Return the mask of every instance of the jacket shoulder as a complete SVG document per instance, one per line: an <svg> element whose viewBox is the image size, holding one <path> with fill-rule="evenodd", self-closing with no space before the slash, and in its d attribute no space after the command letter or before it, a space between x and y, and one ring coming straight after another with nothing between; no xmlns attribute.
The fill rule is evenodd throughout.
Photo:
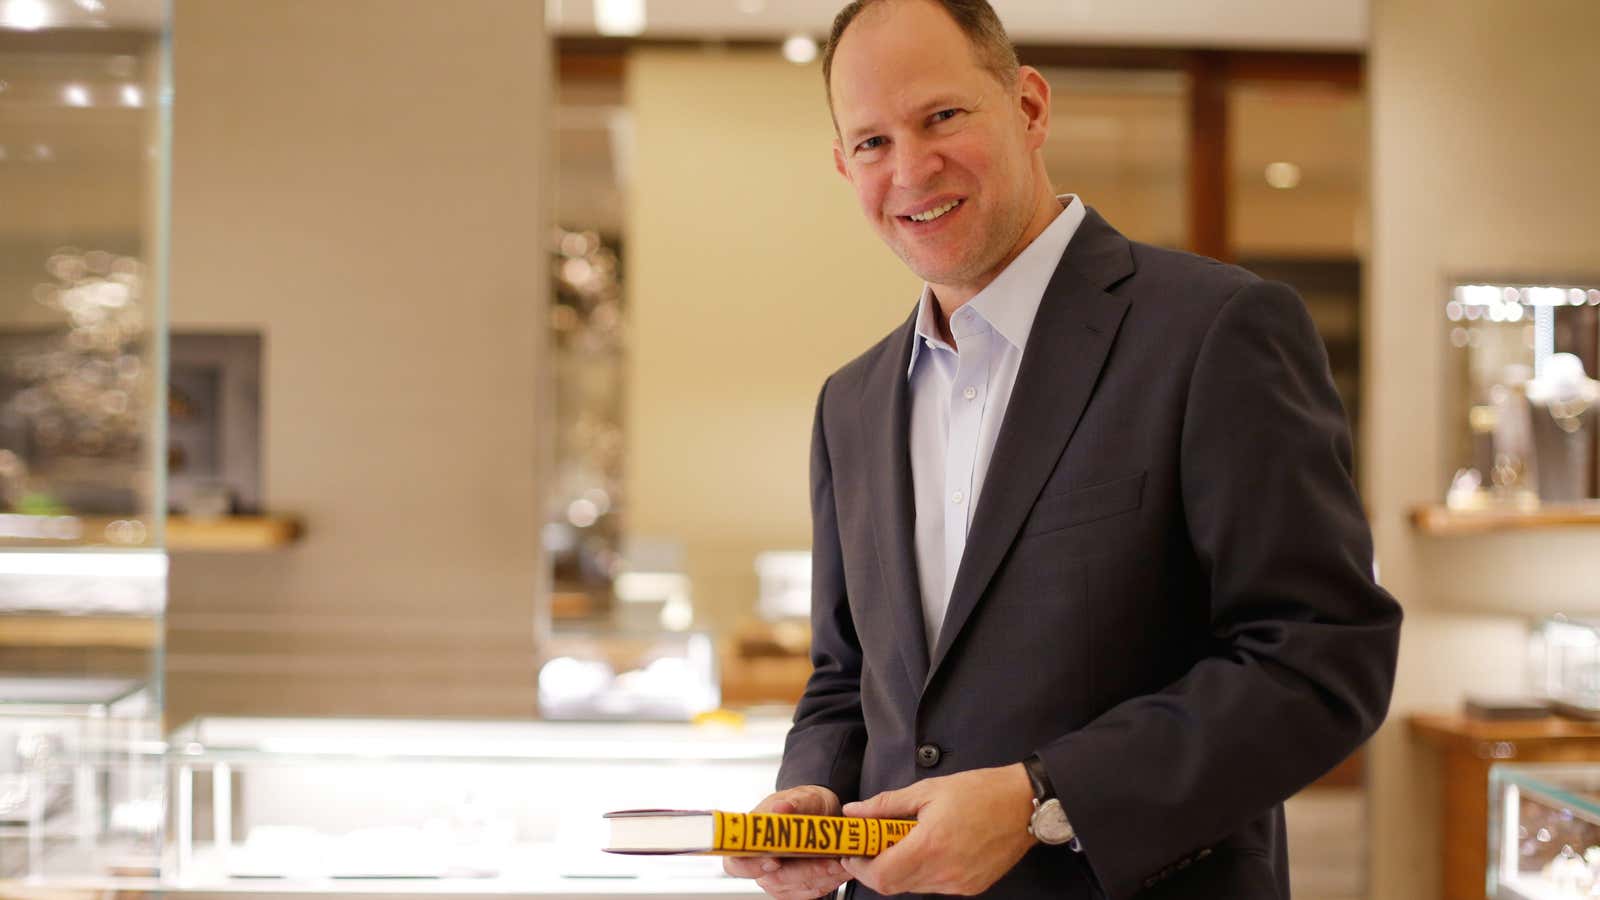
<svg viewBox="0 0 1600 900"><path fill-rule="evenodd" d="M1135 263L1135 271L1125 284L1126 288L1160 292L1172 296L1164 289L1170 286L1181 286L1181 293L1191 298L1215 298L1217 303L1224 302L1243 287L1261 281L1258 276L1241 267L1189 252L1130 241L1130 250Z"/></svg>

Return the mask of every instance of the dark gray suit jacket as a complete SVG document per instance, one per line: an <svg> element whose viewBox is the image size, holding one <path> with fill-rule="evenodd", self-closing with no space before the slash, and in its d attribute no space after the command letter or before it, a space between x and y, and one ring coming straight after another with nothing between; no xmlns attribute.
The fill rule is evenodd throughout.
<svg viewBox="0 0 1600 900"><path fill-rule="evenodd" d="M814 668L788 739L778 787L825 784L846 801L962 770L1010 764L1039 752L1084 848L1035 847L987 897L1287 898L1288 884L1282 801L1344 759L1374 731L1386 714L1396 662L1400 608L1374 581L1370 533L1352 480L1349 432L1318 334L1293 289L1210 260L1128 241L1092 210L1070 243L1043 297L985 481L936 648L926 652L914 552L914 514L908 451L908 364L914 317L828 379L818 401L812 456ZM876 896L853 882L854 897Z"/></svg>

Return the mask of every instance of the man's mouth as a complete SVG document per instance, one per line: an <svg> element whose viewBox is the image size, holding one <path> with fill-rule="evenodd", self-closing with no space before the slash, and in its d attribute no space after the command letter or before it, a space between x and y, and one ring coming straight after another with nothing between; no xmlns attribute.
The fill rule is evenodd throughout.
<svg viewBox="0 0 1600 900"><path fill-rule="evenodd" d="M963 199L955 199L916 214L899 217L905 220L918 223L928 223L943 217L956 209L964 203Z"/></svg>

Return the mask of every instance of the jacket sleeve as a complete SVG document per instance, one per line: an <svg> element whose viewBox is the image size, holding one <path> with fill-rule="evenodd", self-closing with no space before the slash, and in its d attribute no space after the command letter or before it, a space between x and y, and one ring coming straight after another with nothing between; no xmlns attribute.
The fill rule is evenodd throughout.
<svg viewBox="0 0 1600 900"><path fill-rule="evenodd" d="M1374 581L1371 537L1353 481L1349 433L1320 340L1300 299L1286 285L1256 281L1244 286L1222 305L1198 351L1185 407L1180 465L1184 514L1195 557L1210 588L1208 598L1173 597L1174 602L1209 602L1210 651L1183 676L1159 692L1130 699L1039 751L1094 871L1111 898L1125 898L1200 855L1337 764L1373 733L1387 712L1395 671L1401 613L1398 603Z"/></svg>
<svg viewBox="0 0 1600 900"><path fill-rule="evenodd" d="M828 786L844 803L858 798L861 768L866 739L860 694L862 655L848 601L824 417L828 387L825 383L817 403L810 463L811 507L813 522L812 571L812 673L796 711L777 780L778 789L810 784Z"/></svg>

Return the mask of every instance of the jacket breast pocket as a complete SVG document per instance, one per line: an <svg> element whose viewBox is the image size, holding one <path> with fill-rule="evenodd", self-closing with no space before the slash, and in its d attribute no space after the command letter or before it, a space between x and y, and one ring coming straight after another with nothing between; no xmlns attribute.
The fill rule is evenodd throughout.
<svg viewBox="0 0 1600 900"><path fill-rule="evenodd" d="M1145 471L1134 475L1085 487L1042 496L1037 500L1022 532L1024 536L1053 532L1134 510L1140 506L1145 478Z"/></svg>

